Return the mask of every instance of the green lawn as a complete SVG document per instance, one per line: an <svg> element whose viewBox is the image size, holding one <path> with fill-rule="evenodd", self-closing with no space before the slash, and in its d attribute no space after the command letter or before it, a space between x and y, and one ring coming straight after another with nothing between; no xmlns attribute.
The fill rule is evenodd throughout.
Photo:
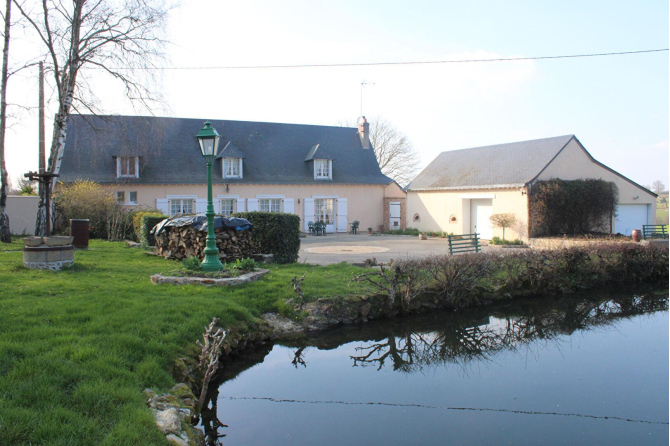
<svg viewBox="0 0 670 446"><path fill-rule="evenodd" d="M350 282L351 274L361 269L344 264L322 267L301 264L272 266L270 274L257 282L239 287L209 288L192 286L152 285L149 275L175 269L175 264L160 258L144 255L142 250L111 242L91 241L89 250L75 252L75 267L59 272L29 270L22 265L21 243L19 239L10 245L0 244L0 426L0 444L117 445L166 444L164 437L156 428L142 392L147 387L163 391L174 384L170 371L177 357L184 354L201 336L204 326L217 316L222 326L243 328L251 326L262 312L283 309L285 300L295 296L290 281L290 277L308 273L302 287L308 298L364 294L367 290L364 285Z"/></svg>

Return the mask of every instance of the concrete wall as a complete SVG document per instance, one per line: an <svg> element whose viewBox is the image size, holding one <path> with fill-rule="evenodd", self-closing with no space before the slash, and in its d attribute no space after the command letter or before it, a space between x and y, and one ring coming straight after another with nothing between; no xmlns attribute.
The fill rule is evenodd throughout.
<svg viewBox="0 0 670 446"><path fill-rule="evenodd" d="M10 229L12 234L19 235L34 235L37 212L39 200L38 196L27 196L9 195L7 198L7 206L6 210L10 223Z"/></svg>
<svg viewBox="0 0 670 446"><path fill-rule="evenodd" d="M372 227L376 229L383 221L383 211L385 192L393 195L398 193L395 189L403 193L396 184L395 188L384 185L338 185L318 184L314 185L244 184L230 184L226 192L226 184L214 184L213 189L214 202L222 198L244 199L245 206L249 198L255 199L264 196L273 196L286 199L293 199L294 213L304 219L304 198L331 198L347 200L347 225L357 219L360 223L360 228ZM127 200L131 191L137 192L137 206L156 208L158 199L164 199L170 196L179 196L192 197L199 200L206 200L207 196L206 185L134 185L121 184L104 186L112 192L124 191ZM214 208L217 211L218 202Z"/></svg>
<svg viewBox="0 0 670 446"><path fill-rule="evenodd" d="M471 224L470 219L470 200L475 199L492 199L492 213L511 213L515 214L517 221L516 227L505 229L505 239L527 238L528 212L527 196L521 193L520 189L485 189L474 191L426 191L416 192L408 191L407 196L407 216L406 225L424 231L430 231L451 232L455 234L461 234L470 233ZM493 236L502 237L502 229L493 228Z"/></svg>

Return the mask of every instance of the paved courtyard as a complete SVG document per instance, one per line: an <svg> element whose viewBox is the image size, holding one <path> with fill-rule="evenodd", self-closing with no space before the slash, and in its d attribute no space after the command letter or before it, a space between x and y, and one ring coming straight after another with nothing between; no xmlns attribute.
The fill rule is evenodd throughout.
<svg viewBox="0 0 670 446"><path fill-rule="evenodd" d="M419 240L418 236L371 235L365 234L354 235L350 234L329 234L325 236L309 236L302 238L298 261L313 264L325 265L342 262L353 263L363 263L365 259L375 257L377 261L386 262L392 259L401 259L415 257L421 257L433 254L449 254L447 238L430 238L426 240Z"/></svg>

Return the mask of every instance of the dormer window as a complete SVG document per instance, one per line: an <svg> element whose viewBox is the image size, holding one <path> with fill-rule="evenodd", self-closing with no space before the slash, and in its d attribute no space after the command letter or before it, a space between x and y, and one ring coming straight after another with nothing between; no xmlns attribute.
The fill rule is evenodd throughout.
<svg viewBox="0 0 670 446"><path fill-rule="evenodd" d="M243 178L242 162L242 158L231 158L227 157L223 159L223 178Z"/></svg>
<svg viewBox="0 0 670 446"><path fill-rule="evenodd" d="M139 157L124 157L120 156L116 158L116 164L117 178L139 178Z"/></svg>
<svg viewBox="0 0 670 446"><path fill-rule="evenodd" d="M328 179L332 179L332 160L324 159L315 159L314 162L314 179L321 179L325 180Z"/></svg>

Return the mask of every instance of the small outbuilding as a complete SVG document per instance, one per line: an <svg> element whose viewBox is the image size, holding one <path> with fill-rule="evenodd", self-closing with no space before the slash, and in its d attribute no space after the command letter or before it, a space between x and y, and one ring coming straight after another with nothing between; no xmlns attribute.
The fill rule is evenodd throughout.
<svg viewBox="0 0 670 446"><path fill-rule="evenodd" d="M529 205L529 196L534 183L554 179L570 180L587 179L600 179L616 184L619 192L619 200L616 214L607 226L615 233L629 235L633 229L641 229L644 224L655 224L657 195L594 159L574 135L556 137L443 152L424 169L407 187L406 225L424 231L440 231L458 234L479 233L482 239L490 239L495 236L502 236L502 229L493 228L489 218L492 214L511 213L516 217L516 224L505 232L506 238L528 239Z"/></svg>

